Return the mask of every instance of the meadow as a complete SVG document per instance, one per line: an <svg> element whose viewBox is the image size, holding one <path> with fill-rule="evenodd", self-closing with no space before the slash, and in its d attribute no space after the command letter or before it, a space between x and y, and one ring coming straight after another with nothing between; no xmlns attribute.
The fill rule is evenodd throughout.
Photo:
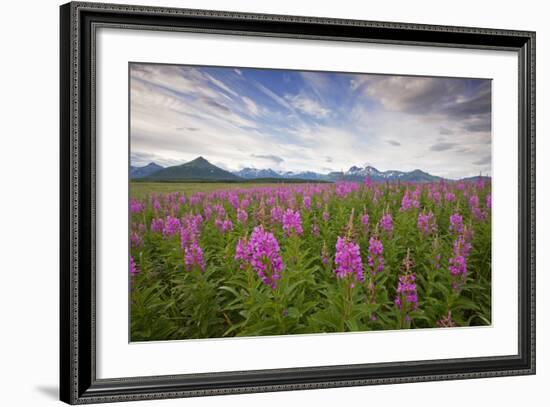
<svg viewBox="0 0 550 407"><path fill-rule="evenodd" d="M129 284L131 341L142 341L317 333L491 325L491 187L489 182L379 183L366 179L362 182L276 184L225 183L131 183Z"/></svg>

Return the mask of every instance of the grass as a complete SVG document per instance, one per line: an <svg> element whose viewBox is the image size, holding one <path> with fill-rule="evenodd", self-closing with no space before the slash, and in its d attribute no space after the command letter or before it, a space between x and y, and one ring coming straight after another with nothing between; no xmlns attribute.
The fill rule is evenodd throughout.
<svg viewBox="0 0 550 407"><path fill-rule="evenodd" d="M130 196L133 198L141 199L151 193L160 194L165 194L175 192L185 193L187 195L197 192L209 192L222 189L249 188L253 188L265 186L272 186L275 184L271 182L263 183L255 183L245 182L241 183L233 182L224 183L200 182L147 182L140 181L138 182L130 182ZM284 185L287 183L277 183L277 185ZM316 181L310 181L313 183Z"/></svg>

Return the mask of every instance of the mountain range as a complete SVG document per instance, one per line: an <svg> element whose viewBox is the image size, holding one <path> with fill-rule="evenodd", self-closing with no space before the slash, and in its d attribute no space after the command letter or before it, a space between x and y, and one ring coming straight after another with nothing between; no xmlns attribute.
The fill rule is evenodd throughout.
<svg viewBox="0 0 550 407"><path fill-rule="evenodd" d="M382 171L367 165L363 167L353 166L346 171L332 172L326 174L307 171L276 171L270 168L266 169L258 169L247 167L235 172L229 172L212 164L201 156L191 161L183 164L165 168L155 163L150 163L142 167L130 167L130 178L155 181L170 180L225 181L270 180L296 180L333 182L342 180L349 181L362 181L367 177L374 181L385 181L394 182L398 181L409 182L437 182L445 178L432 175L419 169L407 172L394 170ZM463 180L476 179L480 177L470 177Z"/></svg>
<svg viewBox="0 0 550 407"><path fill-rule="evenodd" d="M134 179L143 178L147 177L160 170L164 168L163 167L155 163L150 163L145 166L141 167L130 166L130 178Z"/></svg>

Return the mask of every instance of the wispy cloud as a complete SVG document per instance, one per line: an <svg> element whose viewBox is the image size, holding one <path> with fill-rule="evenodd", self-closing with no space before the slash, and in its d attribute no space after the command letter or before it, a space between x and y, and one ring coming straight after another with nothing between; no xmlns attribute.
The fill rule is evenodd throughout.
<svg viewBox="0 0 550 407"><path fill-rule="evenodd" d="M162 165L171 165L191 160L201 155L222 168L234 170L247 166L262 168L276 165L279 169L295 171L299 170L324 171L328 165L337 170L347 170L350 166L368 163L381 169L413 170L417 167L438 175L457 177L491 171L491 85L489 80L480 80L294 71L242 68L203 67L151 64L131 64L131 162L146 164L152 160Z"/></svg>
<svg viewBox="0 0 550 407"><path fill-rule="evenodd" d="M456 143L446 142L441 142L439 143L433 144L430 148L430 150L439 152L442 151L450 150L451 149L457 145Z"/></svg>
<svg viewBox="0 0 550 407"><path fill-rule="evenodd" d="M251 154L251 157L256 158L262 159L263 160L270 161L278 165L285 161L284 159L278 156L274 155L267 155L255 154Z"/></svg>
<svg viewBox="0 0 550 407"><path fill-rule="evenodd" d="M302 94L298 94L296 95L286 95L286 98L294 108L308 115L313 116L319 119L324 118L328 116L330 112L327 108L323 107L319 102L309 97Z"/></svg>
<svg viewBox="0 0 550 407"><path fill-rule="evenodd" d="M480 159L472 163L475 165L483 165L490 164L491 162L491 156L487 156Z"/></svg>

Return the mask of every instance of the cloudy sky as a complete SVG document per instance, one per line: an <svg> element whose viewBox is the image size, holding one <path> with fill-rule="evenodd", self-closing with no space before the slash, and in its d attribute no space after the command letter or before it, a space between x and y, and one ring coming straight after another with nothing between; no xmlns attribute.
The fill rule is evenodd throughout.
<svg viewBox="0 0 550 407"><path fill-rule="evenodd" d="M346 170L353 166L371 165L381 170L412 170L418 168L439 176L455 178L491 173L491 80L315 72L242 68L198 67L151 64L130 64L131 132L131 164L141 166L153 161L164 166L181 164L200 156L227 170L238 170L244 167L271 168L275 170L328 172Z"/></svg>

